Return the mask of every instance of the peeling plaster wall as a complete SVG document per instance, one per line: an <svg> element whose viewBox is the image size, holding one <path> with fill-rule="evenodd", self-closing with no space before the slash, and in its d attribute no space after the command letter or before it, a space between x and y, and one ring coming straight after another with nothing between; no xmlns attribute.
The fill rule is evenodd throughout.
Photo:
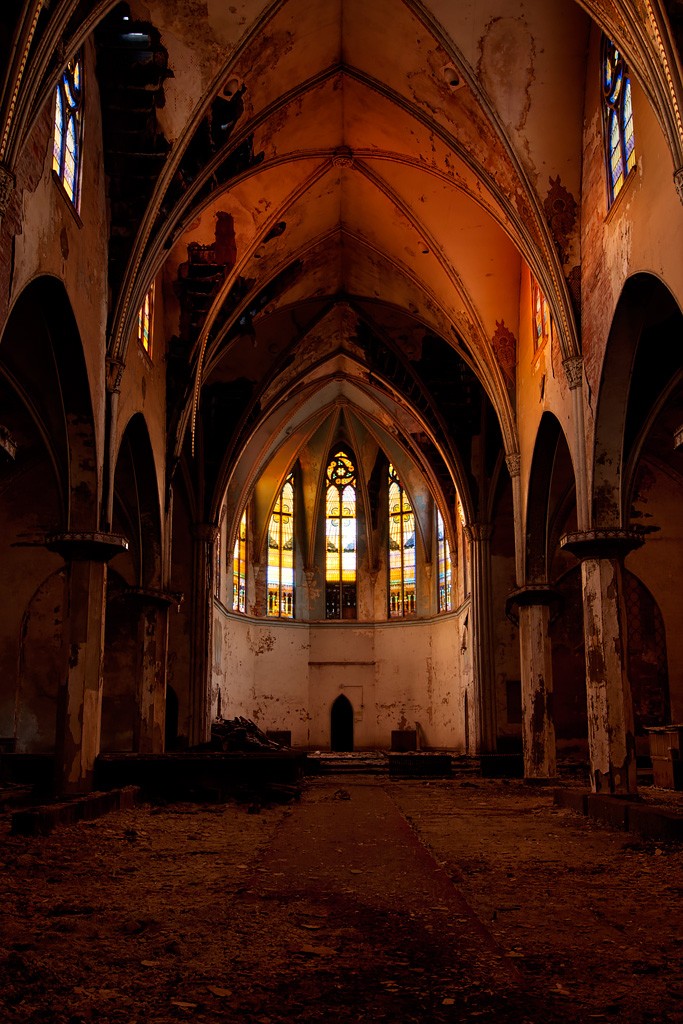
<svg viewBox="0 0 683 1024"><path fill-rule="evenodd" d="M683 263L680 259L680 241L683 231L683 207L676 195L671 157L656 119L638 82L632 79L632 93L637 164L608 212L599 80L600 35L595 29L591 39L586 92L582 202L582 333L586 380L589 388L586 433L589 473L594 436L594 416L606 343L617 302L627 278L641 271L653 274L661 279L683 306Z"/></svg>
<svg viewBox="0 0 683 1024"><path fill-rule="evenodd" d="M294 746L325 749L330 747L330 708L341 692L350 700L354 711L354 744L357 749L390 748L391 730L419 727L423 745L463 750L466 742L463 712L463 664L467 654L460 651L461 628L456 613L429 622L377 624L365 627L336 624L315 625L251 620L227 614L220 605L214 604L214 617L222 623L223 643L221 665L213 664L214 714L220 689L222 717L241 715L252 719L263 729L290 729Z"/></svg>
<svg viewBox="0 0 683 1024"><path fill-rule="evenodd" d="M54 275L63 282L73 309L82 342L90 386L98 448L98 467L102 466L104 421L104 359L107 312L107 241L104 169L101 140L102 131L99 92L95 72L93 47L90 41L84 50L84 130L79 215L75 214L73 207L52 175L52 145L54 98L51 98L34 131L40 146L34 157L42 159L42 174L34 189L27 188L22 194L21 229L14 240L14 261L11 292L13 301L32 279L42 274Z"/></svg>

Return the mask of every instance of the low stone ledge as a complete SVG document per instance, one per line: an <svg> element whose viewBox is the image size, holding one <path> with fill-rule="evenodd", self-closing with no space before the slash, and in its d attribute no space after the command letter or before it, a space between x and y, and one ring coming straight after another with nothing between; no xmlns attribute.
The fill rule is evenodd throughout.
<svg viewBox="0 0 683 1024"><path fill-rule="evenodd" d="M75 823L82 820L93 820L112 811L131 808L140 802L141 788L132 786L108 792L93 793L64 802L35 807L14 812L11 819L11 833L17 835L46 835L52 832L56 827Z"/></svg>
<svg viewBox="0 0 683 1024"><path fill-rule="evenodd" d="M554 794L554 805L571 810L605 824L632 832L653 840L665 842L683 842L683 814L644 802L636 798L632 799L602 794L595 794L575 789L557 789Z"/></svg>
<svg viewBox="0 0 683 1024"><path fill-rule="evenodd" d="M554 805L560 807L571 810L585 816L588 814L588 798L589 794L586 791L574 789L557 789L554 794Z"/></svg>
<svg viewBox="0 0 683 1024"><path fill-rule="evenodd" d="M645 837L662 841L679 842L683 841L683 815L645 804L631 804L628 811L629 827L630 831L636 832Z"/></svg>
<svg viewBox="0 0 683 1024"><path fill-rule="evenodd" d="M588 797L588 816L605 824L625 830L629 827L628 818L630 802L626 799L609 795L590 793Z"/></svg>

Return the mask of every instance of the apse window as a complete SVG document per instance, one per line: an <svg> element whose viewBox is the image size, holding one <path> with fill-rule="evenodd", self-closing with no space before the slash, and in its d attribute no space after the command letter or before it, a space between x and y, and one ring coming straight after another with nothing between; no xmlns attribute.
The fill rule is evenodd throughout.
<svg viewBox="0 0 683 1024"><path fill-rule="evenodd" d="M81 58L77 55L67 65L60 77L55 94L55 111L53 145L53 170L74 208L78 209L81 162L82 112L83 104L83 75Z"/></svg>
<svg viewBox="0 0 683 1024"><path fill-rule="evenodd" d="M452 611L452 567L450 547L446 534L444 521L441 513L437 509L437 541L438 563L438 613Z"/></svg>
<svg viewBox="0 0 683 1024"><path fill-rule="evenodd" d="M393 466L389 465L389 614L392 619L414 614L416 609L416 542L415 517L408 497Z"/></svg>
<svg viewBox="0 0 683 1024"><path fill-rule="evenodd" d="M352 459L341 449L332 458L327 466L326 486L326 618L331 619L356 619L356 569L357 547L356 502L356 472Z"/></svg>
<svg viewBox="0 0 683 1024"><path fill-rule="evenodd" d="M233 553L233 611L246 613L246 561L247 539L247 515L246 508L241 517Z"/></svg>
<svg viewBox="0 0 683 1024"><path fill-rule="evenodd" d="M146 294L138 312L137 338L140 345L145 352L151 359L152 355L152 322L154 303L154 284L152 284Z"/></svg>
<svg viewBox="0 0 683 1024"><path fill-rule="evenodd" d="M533 277L531 283L533 324L532 322L534 352L543 347L552 335L552 319L550 314L549 305L540 287Z"/></svg>
<svg viewBox="0 0 683 1024"><path fill-rule="evenodd" d="M284 484L271 514L268 532L267 603L267 615L276 617L292 618L294 611L294 481L291 473Z"/></svg>
<svg viewBox="0 0 683 1024"><path fill-rule="evenodd" d="M603 39L602 69L603 111L605 131L608 186L610 204L615 200L636 163L634 127L630 77L621 52L611 40Z"/></svg>

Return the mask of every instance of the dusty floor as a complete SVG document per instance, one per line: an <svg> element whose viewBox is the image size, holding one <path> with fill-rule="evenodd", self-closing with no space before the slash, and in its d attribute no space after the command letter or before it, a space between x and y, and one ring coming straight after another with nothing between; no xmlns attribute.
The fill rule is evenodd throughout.
<svg viewBox="0 0 683 1024"><path fill-rule="evenodd" d="M301 804L260 809L246 805L145 807L65 828L45 838L10 837L5 819L0 837L0 1021L71 1024L89 1021L163 1024L178 1021L280 1024L287 1022L534 1022L683 1022L683 850L642 841L553 807L550 793L490 780L411 781L341 776L308 781Z"/></svg>

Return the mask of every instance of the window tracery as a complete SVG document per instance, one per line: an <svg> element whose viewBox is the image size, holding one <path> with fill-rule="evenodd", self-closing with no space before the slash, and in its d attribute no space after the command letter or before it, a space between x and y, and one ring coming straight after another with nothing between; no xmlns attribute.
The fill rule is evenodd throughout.
<svg viewBox="0 0 683 1024"><path fill-rule="evenodd" d="M357 542L356 507L356 473L354 463L344 451L338 450L328 464L326 478L326 618L356 618L356 564Z"/></svg>
<svg viewBox="0 0 683 1024"><path fill-rule="evenodd" d="M605 39L603 43L602 70L603 108L604 114L609 195L610 204L614 201L621 190L628 175L634 168L636 162L634 129L630 78L623 56L618 48L611 40Z"/></svg>
<svg viewBox="0 0 683 1024"><path fill-rule="evenodd" d="M76 55L66 66L56 86L53 143L53 169L74 207L78 208L79 192L82 125L83 87L82 61L80 55Z"/></svg>
<svg viewBox="0 0 683 1024"><path fill-rule="evenodd" d="M293 618L294 610L294 486L293 475L289 474L284 484L271 514L268 532L267 601L267 616L285 618Z"/></svg>

